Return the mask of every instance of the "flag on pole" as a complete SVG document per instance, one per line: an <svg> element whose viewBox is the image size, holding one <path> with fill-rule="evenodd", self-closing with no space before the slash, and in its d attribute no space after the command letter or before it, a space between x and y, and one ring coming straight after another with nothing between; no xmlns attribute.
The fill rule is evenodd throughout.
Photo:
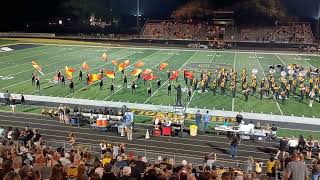
<svg viewBox="0 0 320 180"><path fill-rule="evenodd" d="M193 79L193 73L190 71L185 70L184 72L184 76L189 79Z"/></svg>
<svg viewBox="0 0 320 180"><path fill-rule="evenodd" d="M117 61L118 60L112 60L112 64L116 66L118 64Z"/></svg>
<svg viewBox="0 0 320 180"><path fill-rule="evenodd" d="M176 80L179 75L179 71L177 70L175 71L173 71L173 73L169 79L172 80Z"/></svg>
<svg viewBox="0 0 320 180"><path fill-rule="evenodd" d="M65 72L67 76L67 77L69 80L73 78L73 72L75 72L75 69L74 68L70 68L66 66L65 68Z"/></svg>
<svg viewBox="0 0 320 180"><path fill-rule="evenodd" d="M120 63L118 66L118 71L121 71L125 69L126 65L124 63Z"/></svg>
<svg viewBox="0 0 320 180"><path fill-rule="evenodd" d="M140 74L142 71L141 69L134 69L131 73L132 76L136 76Z"/></svg>
<svg viewBox="0 0 320 180"><path fill-rule="evenodd" d="M32 65L40 74L44 75L42 71L42 69L39 64L35 61L32 61Z"/></svg>
<svg viewBox="0 0 320 180"><path fill-rule="evenodd" d="M96 81L99 80L101 80L101 74L90 74L89 77L89 84L91 84Z"/></svg>
<svg viewBox="0 0 320 180"><path fill-rule="evenodd" d="M111 78L112 79L116 78L115 77L115 73L112 71L106 71L105 73L107 77Z"/></svg>
<svg viewBox="0 0 320 180"><path fill-rule="evenodd" d="M89 68L88 64L84 61L82 65L82 69L84 69L86 71L90 70L89 69Z"/></svg>
<svg viewBox="0 0 320 180"><path fill-rule="evenodd" d="M144 80L149 81L150 81L154 80L158 78L157 76L153 75L153 73L149 73L151 74L144 75L142 76Z"/></svg>
<svg viewBox="0 0 320 180"><path fill-rule="evenodd" d="M144 61L143 63L140 59L135 65L136 69L137 68L144 66Z"/></svg>
<svg viewBox="0 0 320 180"><path fill-rule="evenodd" d="M143 73L144 74L146 75L152 73L152 70L150 69L145 69Z"/></svg>
<svg viewBox="0 0 320 180"><path fill-rule="evenodd" d="M159 67L160 67L160 71L161 71L167 67L168 65L168 63L161 63Z"/></svg>
<svg viewBox="0 0 320 180"><path fill-rule="evenodd" d="M103 53L102 55L102 59L103 61L107 61L108 60L108 56L107 53Z"/></svg>
<svg viewBox="0 0 320 180"><path fill-rule="evenodd" d="M129 66L130 62L130 60L128 59L126 60L122 63L126 66L125 67Z"/></svg>

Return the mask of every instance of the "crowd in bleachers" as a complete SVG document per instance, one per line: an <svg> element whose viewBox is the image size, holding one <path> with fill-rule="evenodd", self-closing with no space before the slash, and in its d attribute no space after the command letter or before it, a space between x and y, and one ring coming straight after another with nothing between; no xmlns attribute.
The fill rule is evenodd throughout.
<svg viewBox="0 0 320 180"><path fill-rule="evenodd" d="M313 42L313 38L312 31L310 27L310 25L302 24L295 24L293 25L280 26L261 28L244 28L240 30L240 40L252 41L265 42L277 42L296 43L311 43Z"/></svg>
<svg viewBox="0 0 320 180"><path fill-rule="evenodd" d="M160 22L148 22L145 26L143 30L142 35L144 37L150 38L173 39L179 39L208 40L217 38L222 37L225 31L225 29L221 27L212 25L207 22L196 22L168 21L162 21Z"/></svg>
<svg viewBox="0 0 320 180"><path fill-rule="evenodd" d="M292 177L299 176L304 177L308 172L303 153L298 154L297 151L302 152L308 145L309 139L304 142L302 137L296 142L284 139L280 143L280 150L278 154L270 157L268 161L263 163L250 157L246 163L246 168L234 167L225 167L221 164L217 164L217 155L213 153L206 155L202 164L198 165L194 165L184 160L180 162L175 162L174 159L159 156L155 161L148 160L147 157L135 156L135 151L127 151L125 144L108 144L104 141L100 143L100 151L96 157L89 150L77 143L75 135L71 133L69 139L71 149L65 149L62 147L53 147L48 144L46 144L38 130L27 127L21 130L9 127L8 129L0 128L1 141L0 148L0 179L9 180L39 180L43 179L56 180L98 180L102 179L109 180L127 180L131 179L162 180L221 180L230 179L241 180L280 179L277 173L283 171ZM315 160L311 168L312 170L313 180L317 180L320 176L320 160ZM285 151L288 144L291 156ZM266 164L265 171L262 164ZM293 144L296 147L292 148Z"/></svg>

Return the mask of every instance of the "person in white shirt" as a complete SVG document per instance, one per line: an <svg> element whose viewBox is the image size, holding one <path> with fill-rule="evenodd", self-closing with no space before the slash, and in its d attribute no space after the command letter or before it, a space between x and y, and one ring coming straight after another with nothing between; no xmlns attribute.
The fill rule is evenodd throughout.
<svg viewBox="0 0 320 180"><path fill-rule="evenodd" d="M298 140L293 136L290 140L289 138L288 144L289 148L289 153L292 154L297 148L298 144Z"/></svg>
<svg viewBox="0 0 320 180"><path fill-rule="evenodd" d="M254 128L255 126L251 120L249 124L248 125L248 126L250 130L250 133L253 133L254 132Z"/></svg>

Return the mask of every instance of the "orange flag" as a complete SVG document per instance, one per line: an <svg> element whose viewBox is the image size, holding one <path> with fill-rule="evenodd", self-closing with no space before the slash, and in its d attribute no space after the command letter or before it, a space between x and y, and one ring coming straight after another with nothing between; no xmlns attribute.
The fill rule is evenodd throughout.
<svg viewBox="0 0 320 180"><path fill-rule="evenodd" d="M42 71L42 67L41 69L40 65L38 65L38 64L36 61L32 61L32 65L37 71L43 75L44 75Z"/></svg>
<svg viewBox="0 0 320 180"><path fill-rule="evenodd" d="M112 64L116 66L118 64L116 60L112 60Z"/></svg>
<svg viewBox="0 0 320 180"><path fill-rule="evenodd" d="M147 75L145 74L148 74L152 73L152 70L150 69L145 69L143 73L143 74Z"/></svg>
<svg viewBox="0 0 320 180"><path fill-rule="evenodd" d="M123 63L125 66L126 67L130 64L130 60L128 59L123 62Z"/></svg>
<svg viewBox="0 0 320 180"><path fill-rule="evenodd" d="M189 79L193 79L193 73L190 71L185 70L184 72L184 76Z"/></svg>
<svg viewBox="0 0 320 180"><path fill-rule="evenodd" d="M160 67L160 71L161 71L167 67L168 65L168 63L161 63L159 67Z"/></svg>
<svg viewBox="0 0 320 180"><path fill-rule="evenodd" d="M135 65L136 68L144 66L144 61L143 63L140 59Z"/></svg>
<svg viewBox="0 0 320 180"><path fill-rule="evenodd" d="M158 78L157 76L153 75L153 73L149 73L151 74L141 76L147 81L149 81L154 80Z"/></svg>
<svg viewBox="0 0 320 180"><path fill-rule="evenodd" d="M142 71L141 69L134 69L131 73L132 76L136 76L140 74Z"/></svg>
<svg viewBox="0 0 320 180"><path fill-rule="evenodd" d="M112 79L116 78L115 77L115 73L112 71L106 71L105 73L107 77L111 78Z"/></svg>
<svg viewBox="0 0 320 180"><path fill-rule="evenodd" d="M124 70L126 66L125 65L124 63L120 63L118 66L118 71L120 71Z"/></svg>
<svg viewBox="0 0 320 180"><path fill-rule="evenodd" d="M67 77L69 80L73 78L73 72L76 70L74 68L70 68L66 66L65 68L65 72L67 76Z"/></svg>
<svg viewBox="0 0 320 180"><path fill-rule="evenodd" d="M85 62L83 62L82 67L84 70L88 71L89 69L89 67L87 63Z"/></svg>
<svg viewBox="0 0 320 180"><path fill-rule="evenodd" d="M107 61L108 59L108 55L105 53L102 54L102 59L103 61Z"/></svg>
<svg viewBox="0 0 320 180"><path fill-rule="evenodd" d="M90 74L89 77L89 84L91 84L96 81L99 80L101 80L101 74Z"/></svg>

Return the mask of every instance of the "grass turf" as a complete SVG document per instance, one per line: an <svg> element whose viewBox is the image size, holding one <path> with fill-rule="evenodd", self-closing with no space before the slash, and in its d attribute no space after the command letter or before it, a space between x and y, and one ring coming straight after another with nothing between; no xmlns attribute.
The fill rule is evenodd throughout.
<svg viewBox="0 0 320 180"><path fill-rule="evenodd" d="M197 50L169 49L161 49L145 48L139 49L131 47L113 47L109 46L93 47L78 46L50 45L43 45L36 47L16 50L4 53L0 53L0 77L0 92L7 90L13 93L19 93L48 96L65 97L138 103L166 105L172 105L174 102L175 92L170 96L167 95L167 86L169 82L165 71L159 71L159 63L164 62L169 64L168 69L174 70L178 69L180 70L194 63L202 63L205 68L209 66L235 68L238 72L238 76L243 67L247 68L249 75L252 68L258 69L258 81L266 76L269 70L267 66L280 64L287 65L295 63L307 67L319 67L320 63L320 56L298 56L293 54L283 54L256 52L222 52ZM183 103L189 107L214 109L218 110L241 111L258 113L301 116L314 117L320 118L320 103L315 102L313 108L309 108L307 99L300 103L296 98L287 99L284 105L272 98L259 100L258 94L249 96L249 102L245 102L241 92L237 93L236 97L232 98L230 90L225 95L221 95L218 89L217 95L213 96L209 89L208 93L202 94L197 91L192 92L192 101L187 102L185 95L182 99ZM110 59L115 59L121 62L125 59L130 59L130 65L127 70L128 75L134 68L134 63L142 59L145 63L143 69L147 68L152 69L161 80L162 85L158 88L155 81L152 82L152 97L148 98L146 89L148 85L145 86L142 79L138 80L136 83L138 87L135 94L131 94L130 83L137 77L128 76L128 88L123 86L123 82L120 78L121 73L117 71L115 82L115 92L112 96L110 93L110 86L111 80L107 78L104 79L104 86L101 91L97 82L87 87L85 81L78 81L78 71L84 60L90 67L90 73L98 73L99 69L103 68L111 71L114 67L111 63ZM75 93L70 93L67 82L65 87L51 82L58 68L64 74L64 66L74 67L78 70L74 73L75 85ZM34 86L31 86L31 74L34 70L29 61L36 60L42 67L45 76L40 76L41 86L41 90L37 91ZM107 52L110 60L106 63L101 60L101 56L103 52ZM185 86L184 81L180 74L178 81L172 83ZM199 69L198 68L196 76L199 80ZM10 77L13 78L9 80L2 77ZM67 44L70 41L60 41ZM215 78L215 73L212 78Z"/></svg>

